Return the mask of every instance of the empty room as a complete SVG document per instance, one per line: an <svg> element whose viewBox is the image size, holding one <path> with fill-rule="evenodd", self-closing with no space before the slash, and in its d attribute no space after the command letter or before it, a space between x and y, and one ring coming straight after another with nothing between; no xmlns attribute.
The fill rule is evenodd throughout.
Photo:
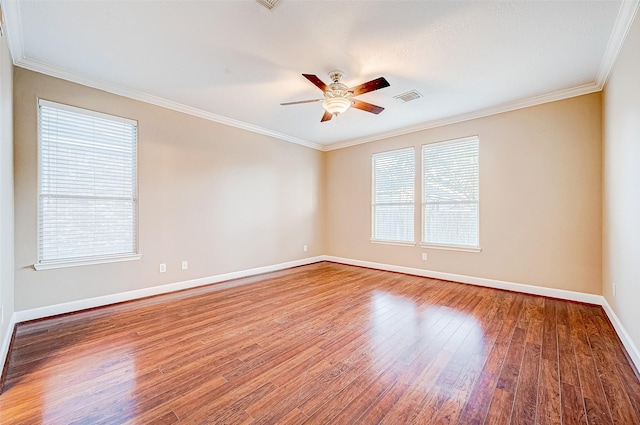
<svg viewBox="0 0 640 425"><path fill-rule="evenodd" d="M541 1L137 0L0 0L0 424L423 424L640 425L640 0Z"/></svg>

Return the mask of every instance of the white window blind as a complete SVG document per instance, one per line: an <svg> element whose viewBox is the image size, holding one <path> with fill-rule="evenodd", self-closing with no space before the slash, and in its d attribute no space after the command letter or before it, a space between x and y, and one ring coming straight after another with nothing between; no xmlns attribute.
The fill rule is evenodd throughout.
<svg viewBox="0 0 640 425"><path fill-rule="evenodd" d="M137 254L137 122L130 120L41 100L39 104L39 218L39 264L85 260L96 260Z"/></svg>
<svg viewBox="0 0 640 425"><path fill-rule="evenodd" d="M414 148L406 148L404 149L374 154L372 158L372 240L398 242L414 242L414 196L415 174L415 155Z"/></svg>
<svg viewBox="0 0 640 425"><path fill-rule="evenodd" d="M478 248L479 244L479 139L475 137L458 140L424 145L422 150L423 164L422 242L426 244Z"/></svg>

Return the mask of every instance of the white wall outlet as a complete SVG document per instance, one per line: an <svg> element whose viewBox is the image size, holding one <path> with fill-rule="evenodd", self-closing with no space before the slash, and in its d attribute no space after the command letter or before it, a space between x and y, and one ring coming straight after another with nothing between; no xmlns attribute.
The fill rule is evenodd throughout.
<svg viewBox="0 0 640 425"><path fill-rule="evenodd" d="M308 251L308 246L306 245L303 246L303 251L306 252Z"/></svg>
<svg viewBox="0 0 640 425"><path fill-rule="evenodd" d="M428 258L428 256L426 252L423 252L422 255L422 260L427 260Z"/></svg>
<svg viewBox="0 0 640 425"><path fill-rule="evenodd" d="M165 273L166 271L166 265L165 263L161 263L159 266L159 272L161 273Z"/></svg>
<svg viewBox="0 0 640 425"><path fill-rule="evenodd" d="M183 260L181 263L181 269L184 270L188 269L188 262L187 260Z"/></svg>
<svg viewBox="0 0 640 425"><path fill-rule="evenodd" d="M613 284L612 282L612 287L613 295L615 298L617 291L617 290L615 282Z"/></svg>

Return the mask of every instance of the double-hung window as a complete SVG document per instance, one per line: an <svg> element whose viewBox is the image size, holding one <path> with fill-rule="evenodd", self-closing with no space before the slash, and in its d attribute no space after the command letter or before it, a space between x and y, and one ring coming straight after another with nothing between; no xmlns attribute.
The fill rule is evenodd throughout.
<svg viewBox="0 0 640 425"><path fill-rule="evenodd" d="M426 245L465 248L475 250L479 249L479 140L476 136L462 139L425 145L422 149L423 168L422 173L422 243Z"/></svg>
<svg viewBox="0 0 640 425"><path fill-rule="evenodd" d="M415 175L415 151L412 147L403 149L373 154L372 159L372 241L414 243L414 197Z"/></svg>
<svg viewBox="0 0 640 425"><path fill-rule="evenodd" d="M36 269L125 260L139 258L137 243L137 121L95 112L47 101L39 100L38 175L38 261Z"/></svg>

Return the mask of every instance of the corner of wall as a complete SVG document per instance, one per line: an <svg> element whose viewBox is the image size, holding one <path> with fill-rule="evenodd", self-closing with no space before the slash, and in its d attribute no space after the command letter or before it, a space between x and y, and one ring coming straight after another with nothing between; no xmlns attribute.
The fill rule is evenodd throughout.
<svg viewBox="0 0 640 425"><path fill-rule="evenodd" d="M2 374L15 324L14 305L14 199L13 162L13 66L6 35L0 36L0 304L1 308L0 329L0 375Z"/></svg>
<svg viewBox="0 0 640 425"><path fill-rule="evenodd" d="M322 151L321 153L320 184L320 201L321 221L321 253L323 254L327 253L328 247L328 211L329 213L328 202L327 178L328 174L327 169L329 151Z"/></svg>
<svg viewBox="0 0 640 425"><path fill-rule="evenodd" d="M636 54L640 48L640 19L636 13L640 4L636 2L632 15L633 19L602 92L602 155L603 159L602 184L603 189L602 210L602 294L606 301L605 308L620 337L640 368L640 314L636 304L640 296L640 265L637 260L640 234L640 221L636 213L640 207L640 196L637 190L637 182L640 177L640 172L634 160L640 153L637 141L640 136L640 124L637 119L640 109L640 87L636 78L640 71L640 57Z"/></svg>

